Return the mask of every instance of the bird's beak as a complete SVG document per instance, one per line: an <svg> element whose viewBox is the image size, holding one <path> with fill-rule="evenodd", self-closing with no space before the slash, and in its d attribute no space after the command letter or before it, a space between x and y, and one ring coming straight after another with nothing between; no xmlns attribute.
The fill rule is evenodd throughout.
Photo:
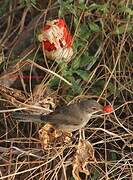
<svg viewBox="0 0 133 180"><path fill-rule="evenodd" d="M96 116L101 116L102 113L103 115L103 109L101 108L99 109L98 109L92 113L92 116L98 117Z"/></svg>

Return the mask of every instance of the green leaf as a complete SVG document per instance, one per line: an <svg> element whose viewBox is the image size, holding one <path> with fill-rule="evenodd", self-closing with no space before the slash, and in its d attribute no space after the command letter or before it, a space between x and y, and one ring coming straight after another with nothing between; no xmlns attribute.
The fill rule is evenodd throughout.
<svg viewBox="0 0 133 180"><path fill-rule="evenodd" d="M131 17L133 14L133 10L127 6L122 3L119 7L118 10L119 13L128 13Z"/></svg>
<svg viewBox="0 0 133 180"><path fill-rule="evenodd" d="M83 42L79 39L75 39L73 46L73 47L76 51L79 47L83 47Z"/></svg>
<svg viewBox="0 0 133 180"><path fill-rule="evenodd" d="M54 78L50 80L49 85L50 88L52 89L56 89L58 87L60 80L58 77L54 77Z"/></svg>
<svg viewBox="0 0 133 180"><path fill-rule="evenodd" d="M59 13L59 17L62 17L66 14L71 13L75 15L76 17L76 13L73 3L73 1L71 0L65 1L67 2L60 0L58 0L58 1L60 5Z"/></svg>
<svg viewBox="0 0 133 180"><path fill-rule="evenodd" d="M100 32L101 31L100 28L96 23L92 22L93 23L89 23L89 28L90 26L91 31L96 32Z"/></svg>
<svg viewBox="0 0 133 180"><path fill-rule="evenodd" d="M57 61L57 63L59 66L59 68L62 74L64 74L67 70L68 66L66 62L62 61Z"/></svg>
<svg viewBox="0 0 133 180"><path fill-rule="evenodd" d="M98 4L94 3L90 5L89 8L90 11L96 10L105 14L108 12L108 3L102 4Z"/></svg>
<svg viewBox="0 0 133 180"><path fill-rule="evenodd" d="M72 89L74 93L74 95L79 95L82 91L81 87L80 86L74 78L73 77L71 82L72 84Z"/></svg>
<svg viewBox="0 0 133 180"><path fill-rule="evenodd" d="M64 78L68 80L69 81L71 81L73 76L73 74L72 69L68 69L70 70L66 70L64 73Z"/></svg>
<svg viewBox="0 0 133 180"><path fill-rule="evenodd" d="M85 24L84 24L80 26L80 37L87 40L90 36L91 34L89 29L87 25Z"/></svg>
<svg viewBox="0 0 133 180"><path fill-rule="evenodd" d="M88 72L84 70L77 70L73 72L75 73L81 77L84 81L88 81L89 77L90 77Z"/></svg>
<svg viewBox="0 0 133 180"><path fill-rule="evenodd" d="M96 58L94 56L90 56L90 55L87 51L85 54L81 56L80 65L81 68L87 66L87 65L91 67L92 67L92 65L96 62Z"/></svg>
<svg viewBox="0 0 133 180"><path fill-rule="evenodd" d="M87 9L87 8L86 4L84 0L80 0L79 2L79 6L75 5L78 9L83 10Z"/></svg>
<svg viewBox="0 0 133 180"><path fill-rule="evenodd" d="M80 66L80 58L76 57L73 61L71 65L72 72L74 70L77 70Z"/></svg>

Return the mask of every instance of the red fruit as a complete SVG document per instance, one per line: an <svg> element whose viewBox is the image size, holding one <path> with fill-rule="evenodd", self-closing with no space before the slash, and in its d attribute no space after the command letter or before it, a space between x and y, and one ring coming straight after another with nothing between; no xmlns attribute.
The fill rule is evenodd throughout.
<svg viewBox="0 0 133 180"><path fill-rule="evenodd" d="M64 27L63 32L64 33L62 38L61 39L61 40L65 40L66 44L66 47L71 47L72 45L72 39L73 39L68 29L64 20L62 19L58 19L57 25L61 28Z"/></svg>
<svg viewBox="0 0 133 180"><path fill-rule="evenodd" d="M44 27L44 31L48 30L51 26L49 25L45 25Z"/></svg>
<svg viewBox="0 0 133 180"><path fill-rule="evenodd" d="M113 111L113 109L111 105L106 105L105 107L104 105L103 112L108 113L114 112Z"/></svg>
<svg viewBox="0 0 133 180"><path fill-rule="evenodd" d="M47 58L54 60L58 60L62 59L66 61L70 60L73 54L72 43L73 43L73 39L68 29L64 20L60 18L52 21L47 21L45 26L44 27L42 34L38 37L42 43L42 46Z"/></svg>
<svg viewBox="0 0 133 180"><path fill-rule="evenodd" d="M46 50L50 52L51 51L56 50L56 48L54 44L55 43L50 43L47 39L43 44L44 50Z"/></svg>

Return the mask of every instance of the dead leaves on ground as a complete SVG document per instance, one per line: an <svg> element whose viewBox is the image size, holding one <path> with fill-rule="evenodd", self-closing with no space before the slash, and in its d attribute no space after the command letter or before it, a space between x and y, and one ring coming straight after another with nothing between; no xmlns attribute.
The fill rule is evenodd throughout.
<svg viewBox="0 0 133 180"><path fill-rule="evenodd" d="M81 172L87 175L90 175L90 173L88 169L86 167L87 164L90 163L96 163L96 160L94 154L94 149L91 143L88 141L84 139L80 139L76 149L77 149L74 157L73 164L72 162L73 169L72 173L74 178L76 179L74 180L81 180L80 176L79 175L80 171Z"/></svg>

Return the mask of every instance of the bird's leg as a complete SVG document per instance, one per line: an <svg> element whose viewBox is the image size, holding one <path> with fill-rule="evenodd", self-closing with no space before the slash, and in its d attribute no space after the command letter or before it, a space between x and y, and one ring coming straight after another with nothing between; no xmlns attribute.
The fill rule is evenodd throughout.
<svg viewBox="0 0 133 180"><path fill-rule="evenodd" d="M83 128L82 128L80 129L79 130L79 141L81 139L85 139L85 132Z"/></svg>

